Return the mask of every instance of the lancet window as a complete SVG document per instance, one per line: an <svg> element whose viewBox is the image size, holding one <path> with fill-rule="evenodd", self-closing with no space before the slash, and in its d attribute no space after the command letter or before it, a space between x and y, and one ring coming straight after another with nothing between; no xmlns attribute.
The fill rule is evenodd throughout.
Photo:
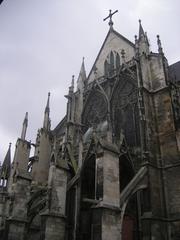
<svg viewBox="0 0 180 240"><path fill-rule="evenodd" d="M114 75L118 70L120 66L120 58L119 54L115 51L111 51L108 55L104 63L104 75L109 77Z"/></svg>

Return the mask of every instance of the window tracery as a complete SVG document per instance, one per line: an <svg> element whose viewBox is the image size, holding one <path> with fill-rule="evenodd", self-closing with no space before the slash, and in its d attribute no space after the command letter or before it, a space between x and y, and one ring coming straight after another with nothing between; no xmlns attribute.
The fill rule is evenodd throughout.
<svg viewBox="0 0 180 240"><path fill-rule="evenodd" d="M118 53L115 51L111 51L108 55L104 63L104 75L108 77L112 76L120 67L120 58L119 53Z"/></svg>
<svg viewBox="0 0 180 240"><path fill-rule="evenodd" d="M134 80L133 79L129 79L130 77L126 74L122 74L117 85L114 90L112 99L111 100L111 115L113 126L113 130L114 136L117 141L119 140L121 135L123 134L129 146L137 146L139 143L139 136L138 115L137 94L137 89L135 84L130 82Z"/></svg>
<svg viewBox="0 0 180 240"><path fill-rule="evenodd" d="M107 116L107 103L105 98L99 90L96 90L92 92L92 93L88 98L86 103L84 107L83 116L83 123L85 126L85 131L89 128L87 127L97 126L97 125L105 120Z"/></svg>

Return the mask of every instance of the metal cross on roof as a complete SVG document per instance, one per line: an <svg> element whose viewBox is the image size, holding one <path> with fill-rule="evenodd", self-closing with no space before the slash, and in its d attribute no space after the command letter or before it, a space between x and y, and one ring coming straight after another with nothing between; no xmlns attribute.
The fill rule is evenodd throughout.
<svg viewBox="0 0 180 240"><path fill-rule="evenodd" d="M104 21L108 19L109 18L110 19L109 22L109 26L112 27L113 25L112 16L119 11L117 10L112 13L112 10L109 10L109 15L105 18L102 20Z"/></svg>

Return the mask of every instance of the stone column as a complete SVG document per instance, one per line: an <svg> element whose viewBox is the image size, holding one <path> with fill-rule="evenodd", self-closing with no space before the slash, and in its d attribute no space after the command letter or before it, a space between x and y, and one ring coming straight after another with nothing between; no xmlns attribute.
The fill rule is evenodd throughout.
<svg viewBox="0 0 180 240"><path fill-rule="evenodd" d="M99 197L100 203L94 207L93 212L92 236L92 239L105 240L120 240L120 197L119 174L119 154L117 149L115 145L109 144L104 144L100 146L98 151L96 160L97 166L96 182L100 185L103 185L98 187L101 189Z"/></svg>
<svg viewBox="0 0 180 240"><path fill-rule="evenodd" d="M43 128L41 128L38 133L36 144L35 154L36 160L33 164L32 169L32 178L34 183L37 184L46 185L48 179L49 167L50 163L51 147L51 137L50 132Z"/></svg>
<svg viewBox="0 0 180 240"><path fill-rule="evenodd" d="M65 240L65 216L60 214L50 213L44 213L42 214L41 215L42 232L41 236L43 240Z"/></svg>
<svg viewBox="0 0 180 240"><path fill-rule="evenodd" d="M7 234L7 238L5 239L12 240L24 240L26 223L27 223L27 203L29 199L30 187L31 178L28 173L20 172L19 173L16 177L16 181L13 183L12 194L12 200L10 201L9 212L9 217L6 222Z"/></svg>
<svg viewBox="0 0 180 240"><path fill-rule="evenodd" d="M7 238L4 239L11 240L24 240L25 234L25 229L26 221L21 219L15 218L10 219L10 217L7 222L8 226L7 228L8 230L8 234Z"/></svg>
<svg viewBox="0 0 180 240"><path fill-rule="evenodd" d="M65 238L65 227L66 219L65 215L66 199L67 176L67 167L63 160L59 160L62 162L56 164L56 167L53 163L50 168L48 182L49 194L48 198L49 207L48 211L45 212L41 214L42 224L43 233L42 234L42 239L47 240L64 240Z"/></svg>
<svg viewBox="0 0 180 240"><path fill-rule="evenodd" d="M3 235L4 230L5 214L5 205L7 200L6 199L7 193L3 191L3 187L1 190L0 188L0 237L2 233Z"/></svg>

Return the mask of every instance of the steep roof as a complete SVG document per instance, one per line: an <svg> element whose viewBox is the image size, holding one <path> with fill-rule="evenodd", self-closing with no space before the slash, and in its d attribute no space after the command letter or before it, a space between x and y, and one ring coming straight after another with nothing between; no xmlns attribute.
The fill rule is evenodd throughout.
<svg viewBox="0 0 180 240"><path fill-rule="evenodd" d="M67 121L67 117L65 116L54 129L53 132L52 130L53 135L59 136L64 134L65 130L66 123Z"/></svg>
<svg viewBox="0 0 180 240"><path fill-rule="evenodd" d="M9 176L11 167L11 145L10 143L9 148L7 152L4 160L0 170L0 178L5 178L6 180Z"/></svg>
<svg viewBox="0 0 180 240"><path fill-rule="evenodd" d="M171 79L173 82L180 82L180 61L177 62L169 66L169 71Z"/></svg>

